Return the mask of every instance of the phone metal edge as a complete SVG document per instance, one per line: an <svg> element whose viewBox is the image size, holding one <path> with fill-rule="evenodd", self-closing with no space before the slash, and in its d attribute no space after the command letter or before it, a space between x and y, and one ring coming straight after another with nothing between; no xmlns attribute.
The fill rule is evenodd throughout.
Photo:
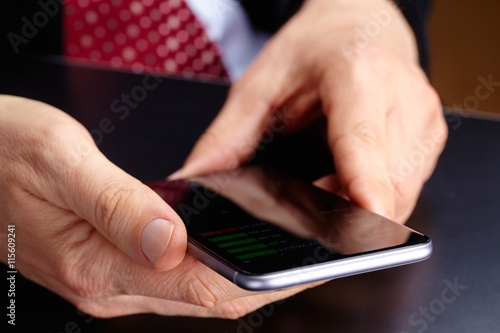
<svg viewBox="0 0 500 333"><path fill-rule="evenodd" d="M239 273L232 268L219 261L191 242L188 243L188 252L194 257L212 269L242 288L254 291L267 291L283 289L307 283L340 278L349 276L418 262L426 259L431 256L433 249L433 243L429 238L427 243L419 244L380 252L376 252L358 256L354 258L346 258L330 262L314 265L289 269L289 270L261 275L247 275ZM332 275L332 270L336 271Z"/></svg>
<svg viewBox="0 0 500 333"><path fill-rule="evenodd" d="M189 240L187 248L187 253L191 255L196 259L204 264L211 269L215 271L229 280L236 284L234 279L237 275L236 270L225 264L214 257L201 248L196 245Z"/></svg>

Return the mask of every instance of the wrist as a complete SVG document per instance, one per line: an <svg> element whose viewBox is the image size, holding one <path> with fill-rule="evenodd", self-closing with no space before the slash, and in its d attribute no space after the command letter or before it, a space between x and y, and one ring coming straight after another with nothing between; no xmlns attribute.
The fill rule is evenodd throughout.
<svg viewBox="0 0 500 333"><path fill-rule="evenodd" d="M317 20L324 16L328 17L329 23L333 28L330 33L334 32L344 40L340 44L352 46L358 51L371 47L382 48L396 55L406 61L411 61L418 65L419 57L419 52L414 32L394 0L306 0L299 14L303 16L308 16Z"/></svg>

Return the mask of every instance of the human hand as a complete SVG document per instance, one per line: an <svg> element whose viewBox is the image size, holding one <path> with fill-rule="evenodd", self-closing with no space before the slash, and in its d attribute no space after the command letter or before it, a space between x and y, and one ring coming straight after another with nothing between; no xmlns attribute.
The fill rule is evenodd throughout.
<svg viewBox="0 0 500 333"><path fill-rule="evenodd" d="M287 120L289 130L302 128L323 114L327 119L328 131L327 140L334 159L337 174L321 180L318 184L348 198L361 206L402 223L406 221L413 209L424 182L430 177L446 141L447 131L439 98L419 66L417 50L412 31L398 9L388 0L355 0L351 1L321 0L308 0L303 7L273 38L239 81L235 83L221 112L197 143L181 170L174 174L172 178L204 174L235 168L253 154L264 132L270 128L277 112L282 112Z"/></svg>
<svg viewBox="0 0 500 333"><path fill-rule="evenodd" d="M153 191L108 161L99 151L85 128L63 112L43 103L13 96L0 96L0 217L2 230L7 230L7 225L16 225L16 268L26 277L60 295L88 314L98 317L111 317L146 312L168 315L237 318L266 304L286 297L304 289L308 286L270 293L256 293L242 290L185 253L187 237L184 225L175 212ZM1 259L7 258L7 238L2 234L0 248Z"/></svg>

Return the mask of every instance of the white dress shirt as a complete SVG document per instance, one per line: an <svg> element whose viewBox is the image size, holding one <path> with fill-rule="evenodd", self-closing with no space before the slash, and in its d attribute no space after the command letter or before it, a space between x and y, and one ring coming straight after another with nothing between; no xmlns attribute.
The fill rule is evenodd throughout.
<svg viewBox="0 0 500 333"><path fill-rule="evenodd" d="M254 31L245 11L240 4L240 3L234 0L185 0L186 3L204 26L208 37L214 42L220 46L221 56L231 81L237 80L260 51L271 35Z"/></svg>

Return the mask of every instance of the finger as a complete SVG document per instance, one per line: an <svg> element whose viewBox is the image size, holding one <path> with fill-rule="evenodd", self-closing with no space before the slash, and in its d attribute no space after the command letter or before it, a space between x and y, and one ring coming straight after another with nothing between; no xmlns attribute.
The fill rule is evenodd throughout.
<svg viewBox="0 0 500 333"><path fill-rule="evenodd" d="M330 148L333 154L336 170L341 184L350 199L361 206L384 216L391 218L395 216L396 198L389 174L387 162L390 147L386 144L385 129L386 115L389 111L390 103L383 94L376 93L367 78L379 75L367 66L352 73L345 73L326 81L330 84L322 87L322 97L325 102L325 109L328 119L328 137Z"/></svg>
<svg viewBox="0 0 500 333"><path fill-rule="evenodd" d="M187 254L183 261L174 268L166 272L150 269L133 261L100 233L92 232L74 237L82 232L82 226L87 229L88 223L80 223L81 227L59 230L56 237L66 250L62 252L54 252L49 262L33 272L23 270L23 274L27 274L30 278L61 295L82 309L93 305L95 300L122 295L139 295L209 307L233 299L254 294L249 291L244 291ZM36 255L27 259L32 262L41 261L44 256ZM59 227L61 221L56 219L56 223ZM51 229L47 235L54 234Z"/></svg>
<svg viewBox="0 0 500 333"><path fill-rule="evenodd" d="M406 145L399 150L401 153L397 155L397 158L393 158L391 164L391 177L397 196L397 209L395 221L402 222L406 221L411 214L414 208L420 192L424 183L429 179L437 164L439 156L444 148L447 135L447 128L444 120L440 113L440 106L438 105L435 112L430 113L435 115L423 127L419 132L412 134L411 139L406 141ZM432 110L431 106L428 110ZM422 109L414 111L417 112Z"/></svg>
<svg viewBox="0 0 500 333"><path fill-rule="evenodd" d="M223 109L196 144L181 170L170 177L179 178L210 173L223 170L234 169L253 153L260 141L264 131L269 127L274 131L273 127L280 128L283 122L283 114L278 115L273 112L282 106L292 96L298 91L301 84L300 80L296 78L293 70L289 68L289 64L295 64L287 53L283 54L280 39L274 39L258 57L247 71L232 88Z"/></svg>
<svg viewBox="0 0 500 333"><path fill-rule="evenodd" d="M154 313L166 316L192 316L206 318L212 318L237 319L260 308L265 305L291 296L304 290L318 285L325 282L311 284L287 289L279 292L261 293L256 293L250 296L241 297L233 300L227 301L212 307L206 307L179 301L175 301L152 297L135 295L131 296L127 295L112 296L93 300L82 300L77 297L71 298L73 303L78 304L78 308L84 312L95 317L102 318L106 318L143 313Z"/></svg>
<svg viewBox="0 0 500 333"><path fill-rule="evenodd" d="M40 166L39 176L42 181L28 183L30 192L60 207L74 212L83 219L89 222L93 227L113 244L138 263L164 270L174 267L181 262L184 256L187 242L187 237L184 224L174 211L152 190L113 164L98 150L89 134L82 128L73 124L64 123L51 131L56 137L43 152L44 157L38 159ZM84 147L76 159L72 153L73 147Z"/></svg>
<svg viewBox="0 0 500 333"><path fill-rule="evenodd" d="M245 305L245 302L238 308L243 312L246 305L248 311L272 301L286 297L312 285L294 287L282 292L272 293L257 293L241 289L190 256L186 256L181 264L166 273L149 269L132 261L99 233L94 233L87 242L66 243L66 255L56 253L55 264L40 278L35 271L36 281L63 296L85 312L102 317L106 317L143 312L152 312L171 315L178 314L199 316L204 311L206 316L227 316L227 310L210 310L229 301L256 296L255 301ZM127 303L137 295L150 297L154 299L167 301L163 305L176 303L192 305L193 307L151 307L144 304ZM57 264L68 263L68 259L61 258L69 255L70 267L57 268ZM76 232L72 231L65 231L67 235L62 237L67 240ZM184 313L189 308L193 310L195 305L201 312ZM113 299L120 299L122 302L107 302ZM255 307L249 307L252 303Z"/></svg>
<svg viewBox="0 0 500 333"><path fill-rule="evenodd" d="M80 194L70 204L76 213L88 221L109 240L137 262L163 270L170 269L180 263L184 256L187 243L187 237L185 227L182 221L169 205L152 190L111 163L102 155L96 154L95 159L91 159L89 167L84 169L79 168L80 173L78 178L85 182L76 181L75 188Z"/></svg>
<svg viewBox="0 0 500 333"><path fill-rule="evenodd" d="M231 282L189 255L186 255L182 263L168 272L149 271L136 265L129 265L125 262L116 268L122 273L112 276L118 283L125 294L134 295L141 295L183 302L209 308L232 299L255 294L254 292L241 289Z"/></svg>
<svg viewBox="0 0 500 333"><path fill-rule="evenodd" d="M426 80L425 74L419 69L409 71L415 79L402 80L400 87L402 94L397 97L394 104L399 106L388 118L388 124L392 130L392 153L388 162L391 180L397 197L396 202L396 212L395 221L404 222L410 215L414 208L423 184L427 181L435 168L440 154L445 146L447 134L447 127L443 116L441 103L438 95Z"/></svg>
<svg viewBox="0 0 500 333"><path fill-rule="evenodd" d="M258 295L268 295L261 298L271 301L281 294L286 295L294 291L303 290L307 285L290 288L281 292L256 292L243 289L220 275L189 255L186 255L182 263L168 272L161 272L149 270L132 263L119 262L114 265L114 269L109 278L116 281L117 289L128 295L141 295L201 306L205 308L211 308L229 301L246 297Z"/></svg>

